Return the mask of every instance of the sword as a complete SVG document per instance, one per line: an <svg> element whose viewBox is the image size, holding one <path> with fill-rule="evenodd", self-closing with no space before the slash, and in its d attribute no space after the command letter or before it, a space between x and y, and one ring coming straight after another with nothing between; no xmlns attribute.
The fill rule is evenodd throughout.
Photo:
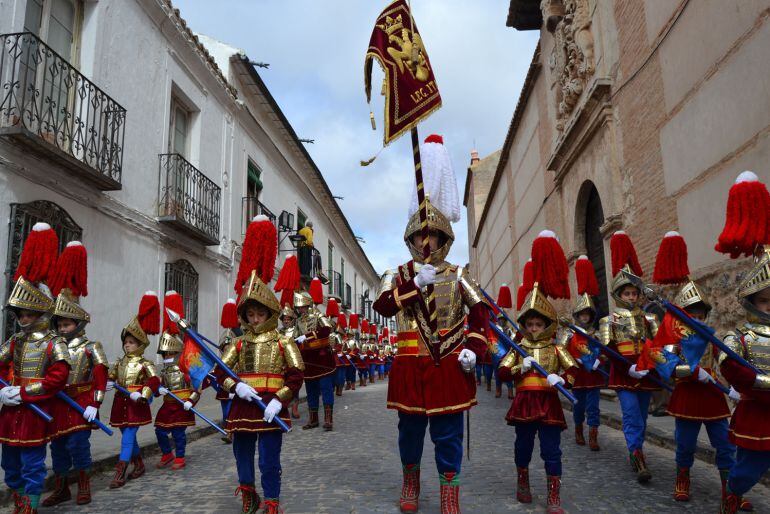
<svg viewBox="0 0 770 514"><path fill-rule="evenodd" d="M706 330L702 324L694 320L682 309L661 297L651 288L643 282L641 278L623 269L622 272L632 283L636 287L642 291L648 299L660 305L695 332L702 337L706 339L722 351L729 357L758 374L765 374L765 372L749 362L716 337L710 331Z"/></svg>
<svg viewBox="0 0 770 514"><path fill-rule="evenodd" d="M237 382L242 382L239 376L230 368L205 344L198 333L190 326L188 322L177 313L167 308L166 310L172 322L176 323L182 331L191 337L191 338L198 346L224 373ZM280 417L276 416L272 422L276 424L285 432L290 432L292 429ZM268 406L260 399L254 399L253 402L264 411Z"/></svg>
<svg viewBox="0 0 770 514"><path fill-rule="evenodd" d="M204 415L199 411L192 406L189 410L199 417L223 435L228 436L227 432L221 428ZM181 399L178 395L169 390L167 394L169 396L184 406L185 401Z"/></svg>
<svg viewBox="0 0 770 514"><path fill-rule="evenodd" d="M37 415L45 421L50 423L53 419L52 417L39 407L33 403L21 403L25 406L33 411ZM0 378L0 384L4 387L10 387L11 385L6 381Z"/></svg>

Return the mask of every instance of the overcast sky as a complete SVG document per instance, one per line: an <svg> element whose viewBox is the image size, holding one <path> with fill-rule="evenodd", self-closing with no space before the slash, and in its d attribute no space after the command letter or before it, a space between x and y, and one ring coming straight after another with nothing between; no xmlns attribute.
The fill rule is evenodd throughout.
<svg viewBox="0 0 770 514"><path fill-rule="evenodd" d="M373 85L373 108L379 131L372 132L363 86L363 61L375 19L388 2L367 0L172 0L192 29L244 50L251 59L269 63L271 68L258 70L299 136L316 140L307 146L334 194L345 198L339 203L357 235L367 241L363 246L378 273L409 259L403 238L414 173L408 134L388 146L371 166L362 169L358 161L372 157L381 147L383 110L379 94L382 72L375 66ZM421 139L431 133L441 133L451 153L461 198L471 150L475 147L483 158L501 147L537 40L538 31L519 32L505 26L508 0L412 0L413 16L427 48L444 106L419 126ZM464 210L462 219L454 225L456 240L448 260L462 265L468 261L467 223Z"/></svg>

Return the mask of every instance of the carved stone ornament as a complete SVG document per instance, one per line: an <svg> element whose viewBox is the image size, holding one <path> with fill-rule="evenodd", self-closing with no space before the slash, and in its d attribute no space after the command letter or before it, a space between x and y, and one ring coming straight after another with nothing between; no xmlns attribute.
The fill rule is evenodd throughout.
<svg viewBox="0 0 770 514"><path fill-rule="evenodd" d="M569 117L575 108L588 80L594 74L594 40L591 31L591 19L587 0L543 0L541 4L544 19L556 23L553 29L554 45L549 61L549 66L555 81L557 112L557 130L562 131ZM559 16L562 8L564 14Z"/></svg>

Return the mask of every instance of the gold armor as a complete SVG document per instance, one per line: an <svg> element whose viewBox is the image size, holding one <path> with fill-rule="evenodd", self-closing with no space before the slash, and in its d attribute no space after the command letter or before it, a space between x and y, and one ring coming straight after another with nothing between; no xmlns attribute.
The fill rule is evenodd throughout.
<svg viewBox="0 0 770 514"><path fill-rule="evenodd" d="M616 305L623 308L630 309L634 307L634 306L621 299L619 292L624 286L631 285L636 287L624 272L632 273L631 269L629 265L625 265L612 280L611 285L611 295L615 301Z"/></svg>
<svg viewBox="0 0 770 514"><path fill-rule="evenodd" d="M6 305L14 310L19 309L29 310L38 312L49 313L53 307L54 302L52 298L32 283L22 277L20 277L16 282Z"/></svg>
<svg viewBox="0 0 770 514"><path fill-rule="evenodd" d="M284 386L284 376L288 368L294 368L304 371L304 364L298 348L292 339L283 337L275 328L258 333L249 328L244 335L236 339L233 344L228 346L222 358L223 362L236 371L241 379L259 392L272 392L282 401L289 401L292 397L292 393L288 386ZM224 389L228 391L235 385L235 381L228 377L223 382Z"/></svg>
<svg viewBox="0 0 770 514"><path fill-rule="evenodd" d="M25 331L14 334L7 343L0 348L0 362L5 363L12 361L13 367L13 385L24 387L28 395L39 395L45 393L42 384L42 380L45 376L49 366L58 361L64 361L70 366L69 354L65 340L49 330L47 320L40 319ZM49 358L48 349L49 343L52 343L52 351ZM13 353L10 352L13 345Z"/></svg>
<svg viewBox="0 0 770 514"><path fill-rule="evenodd" d="M704 307L707 313L712 309L711 305L706 300L704 295L700 291L696 284L690 279L678 292L672 302L681 308L685 309L700 302Z"/></svg>
<svg viewBox="0 0 770 514"><path fill-rule="evenodd" d="M311 306L306 313L300 316L297 320L295 333L299 335L305 335L316 331L321 328L328 328L333 329L334 327L333 323L317 309L315 307ZM315 349L312 345L318 341L313 341L310 345L306 342L304 348ZM330 337L327 343L331 348L333 344ZM324 340L320 340L319 344L323 344Z"/></svg>
<svg viewBox="0 0 770 514"><path fill-rule="evenodd" d="M200 393L193 390L185 375L178 366L178 362L173 362L165 363L160 373L160 377L162 385L182 399L191 401L192 403L196 403L200 397ZM164 402L177 402L172 397L164 396Z"/></svg>
<svg viewBox="0 0 770 514"><path fill-rule="evenodd" d="M125 355L113 364L109 372L109 379L117 383L132 392L137 391L141 394L144 399L149 401L153 394L152 390L149 386L144 385L148 379L158 376L155 366L152 362L142 357L143 348L136 352L132 352Z"/></svg>
<svg viewBox="0 0 770 514"><path fill-rule="evenodd" d="M754 387L758 389L770 389L770 325L750 322L746 321L744 325L734 331L729 332L725 337L724 341L729 347L748 361L767 373L768 374L757 374L756 381ZM726 358L726 354L720 354L719 362ZM741 338L743 342L741 345Z"/></svg>
<svg viewBox="0 0 770 514"><path fill-rule="evenodd" d="M538 335L537 341L550 340L554 335L558 327L556 322L557 318L557 314L555 309L544 294L540 293L539 286L536 282L533 289L526 297L517 320L522 328L526 317L533 311L550 322L542 333Z"/></svg>
<svg viewBox="0 0 770 514"><path fill-rule="evenodd" d="M748 313L748 321L754 323L761 323L766 325L770 325L770 315L757 310L751 301L751 296L756 293L770 287L770 245L767 245L762 248L761 254L757 257L754 265L739 284L737 294L739 302Z"/></svg>
<svg viewBox="0 0 770 514"><path fill-rule="evenodd" d="M285 305L281 310L279 316L282 320L285 317L289 317L293 319L297 319L297 315L293 308L289 307L291 306Z"/></svg>
<svg viewBox="0 0 770 514"><path fill-rule="evenodd" d="M578 365L565 346L554 343L552 334L548 337L543 331L534 341L528 337L521 340L519 344L537 363L541 365L548 374L556 374ZM523 359L518 353L512 350L500 361L500 366L508 367L514 375L520 372ZM517 391L523 387L531 387L536 388L551 387L544 376L525 376L517 385Z"/></svg>
<svg viewBox="0 0 770 514"><path fill-rule="evenodd" d="M232 342L236 337L235 332L231 329L225 329L222 333L219 340L219 349L222 353Z"/></svg>
<svg viewBox="0 0 770 514"><path fill-rule="evenodd" d="M607 345L614 342L619 353L625 356L639 355L647 338L652 338L656 335L658 327L657 320L653 315L645 313L638 306L631 309L616 307L610 315L601 319L599 325L599 339L602 344Z"/></svg>
<svg viewBox="0 0 770 514"><path fill-rule="evenodd" d="M297 308L309 306L312 307L314 304L313 300L309 293L305 291L296 291L293 297L295 310Z"/></svg>
<svg viewBox="0 0 770 514"><path fill-rule="evenodd" d="M445 243L439 248L431 253L431 264L442 263L448 254L455 237L449 219L430 203L429 199L426 197L427 208L428 212L428 228L439 232L446 237ZM412 241L412 237L421 232L420 211L419 208L410 218L405 231L404 240L410 252L413 259L416 263L420 263L424 262L422 249L415 246Z"/></svg>
<svg viewBox="0 0 770 514"><path fill-rule="evenodd" d="M159 340L157 353L160 354L164 352L172 352L181 353L183 349L184 345L183 341L176 335L171 334L165 330Z"/></svg>
<svg viewBox="0 0 770 514"><path fill-rule="evenodd" d="M581 312L585 310L590 310L594 320L596 315L596 309L595 304L592 297L588 293L584 293L578 297L577 301L574 306L572 312L573 318L577 320L577 315Z"/></svg>
<svg viewBox="0 0 770 514"><path fill-rule="evenodd" d="M65 318L87 323L90 322L90 314L82 308L68 289L63 289L57 297L53 309L52 324L55 328L55 318Z"/></svg>
<svg viewBox="0 0 770 514"><path fill-rule="evenodd" d="M141 350L140 356L149 344L150 342L148 336L141 327L138 317L135 316L124 328L121 334L121 341L125 341L126 336L130 335L137 339L140 343L141 347L140 352Z"/></svg>
<svg viewBox="0 0 770 514"><path fill-rule="evenodd" d="M261 279L255 270L252 271L249 279L242 291L240 298L238 299L237 306L238 313L242 321L246 324L245 305L249 300L254 301L264 306L271 311L271 317L265 322L277 327L278 315L281 309L278 300L275 295L268 286Z"/></svg>
<svg viewBox="0 0 770 514"><path fill-rule="evenodd" d="M101 343L97 341L91 341L86 338L84 334L81 334L67 341L67 345L71 367L67 382L68 388L68 392L72 392L73 389L77 390L81 387L90 387L93 379L92 373L95 366L102 365L109 367L109 363ZM94 391L94 401L101 403L104 399L104 391L97 391Z"/></svg>
<svg viewBox="0 0 770 514"><path fill-rule="evenodd" d="M442 343L442 356L445 348L451 348L464 337L463 326L467 309L483 301L483 297L477 285L470 277L465 268L442 261L434 265L436 269L436 280L434 284L434 291L436 302L436 310L439 332L452 333L450 337ZM429 349L418 335L418 322L422 325L427 323L419 309L401 309L396 316L396 323L399 340L398 347L400 354L430 355ZM384 273L376 297L396 288L396 275L398 271L389 270ZM407 274L403 266L402 281L412 280ZM414 269L416 275L421 266L415 262ZM400 305L401 299L395 294L395 301Z"/></svg>

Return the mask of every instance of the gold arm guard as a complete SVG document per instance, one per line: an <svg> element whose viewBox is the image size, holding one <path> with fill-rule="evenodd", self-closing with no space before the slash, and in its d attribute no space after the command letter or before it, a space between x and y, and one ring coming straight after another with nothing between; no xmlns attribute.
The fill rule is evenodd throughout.
<svg viewBox="0 0 770 514"><path fill-rule="evenodd" d="M44 394L45 390L41 382L37 382L26 385L25 390L26 394L32 396L36 396Z"/></svg>
<svg viewBox="0 0 770 514"><path fill-rule="evenodd" d="M571 330L565 329L558 333L557 338L556 344L561 347L566 347L573 334Z"/></svg>
<svg viewBox="0 0 770 514"><path fill-rule="evenodd" d="M67 344L63 338L58 337L52 340L52 362L65 361L71 368L71 362L69 350Z"/></svg>
<svg viewBox="0 0 770 514"><path fill-rule="evenodd" d="M570 353L567 350L565 346L557 345L556 347L559 364L562 370L567 370L573 367L577 367L577 363Z"/></svg>
<svg viewBox="0 0 770 514"><path fill-rule="evenodd" d="M109 362L106 356L102 343L98 341L92 341L91 356L93 365L102 365L109 366Z"/></svg>
<svg viewBox="0 0 770 514"><path fill-rule="evenodd" d="M231 377L227 377L223 382L222 386L228 393L232 391L233 387L235 386L237 382L233 379Z"/></svg>
<svg viewBox="0 0 770 514"><path fill-rule="evenodd" d="M275 394L281 402L285 403L291 400L293 396L293 394L290 388L286 386L282 386Z"/></svg>
<svg viewBox="0 0 770 514"><path fill-rule="evenodd" d="M94 401L100 404L104 402L105 396L105 391L98 390L94 390Z"/></svg>
<svg viewBox="0 0 770 514"><path fill-rule="evenodd" d="M768 375L757 374L754 385L754 389L766 390L770 389L770 376Z"/></svg>
<svg viewBox="0 0 770 514"><path fill-rule="evenodd" d="M520 370L521 365L516 363L518 359L518 355L515 351L511 350L500 362L499 367L506 367L510 368L512 373L515 374Z"/></svg>
<svg viewBox="0 0 770 514"><path fill-rule="evenodd" d="M377 291L376 298L378 298L383 294L392 290L395 288L395 271L391 269L387 269L383 274Z"/></svg>
<svg viewBox="0 0 770 514"><path fill-rule="evenodd" d="M461 286L463 300L466 306L470 308L479 303L484 301L484 297L480 290L480 288L476 282L470 276L466 268L460 267L458 275L458 281Z"/></svg>
<svg viewBox="0 0 770 514"><path fill-rule="evenodd" d="M236 342L241 338L237 338L230 344L226 347L222 356L222 360L229 368L233 369L238 359L238 350Z"/></svg>
<svg viewBox="0 0 770 514"><path fill-rule="evenodd" d="M645 317L648 324L651 337L655 337L657 333L659 326L658 320L654 315L650 314L646 314Z"/></svg>
<svg viewBox="0 0 770 514"><path fill-rule="evenodd" d="M601 318L599 325L599 341L605 346L609 345L612 339L612 333L611 320L610 316Z"/></svg>
<svg viewBox="0 0 770 514"><path fill-rule="evenodd" d="M301 354L294 340L285 337L281 339L281 344L284 349L284 357L286 362L286 366L290 368L295 368L301 371L304 371L305 367Z"/></svg>
<svg viewBox="0 0 770 514"><path fill-rule="evenodd" d="M145 360L143 364L145 372L147 378L158 377L157 371L154 364L150 360ZM152 389L148 386L144 386L141 392L142 397L149 401L153 394Z"/></svg>
<svg viewBox="0 0 770 514"><path fill-rule="evenodd" d="M108 374L108 380L112 381L114 382L117 378L117 374L118 362L120 361L116 361L109 367Z"/></svg>
<svg viewBox="0 0 770 514"><path fill-rule="evenodd" d="M200 398L200 393L197 391L193 391L190 395L189 399L193 404L197 403Z"/></svg>
<svg viewBox="0 0 770 514"><path fill-rule="evenodd" d="M674 375L677 378L684 378L692 375L692 372L689 365L680 365L682 364L675 366L675 370Z"/></svg>
<svg viewBox="0 0 770 514"><path fill-rule="evenodd" d="M742 346L739 341L738 336L735 331L730 331L724 336L723 341L727 346L738 354L743 356L743 350ZM724 352L720 352L718 358L718 364L721 365L724 360L728 356Z"/></svg>
<svg viewBox="0 0 770 514"><path fill-rule="evenodd" d="M12 357L10 350L10 339L4 343L0 348L0 363L7 363L11 361Z"/></svg>

